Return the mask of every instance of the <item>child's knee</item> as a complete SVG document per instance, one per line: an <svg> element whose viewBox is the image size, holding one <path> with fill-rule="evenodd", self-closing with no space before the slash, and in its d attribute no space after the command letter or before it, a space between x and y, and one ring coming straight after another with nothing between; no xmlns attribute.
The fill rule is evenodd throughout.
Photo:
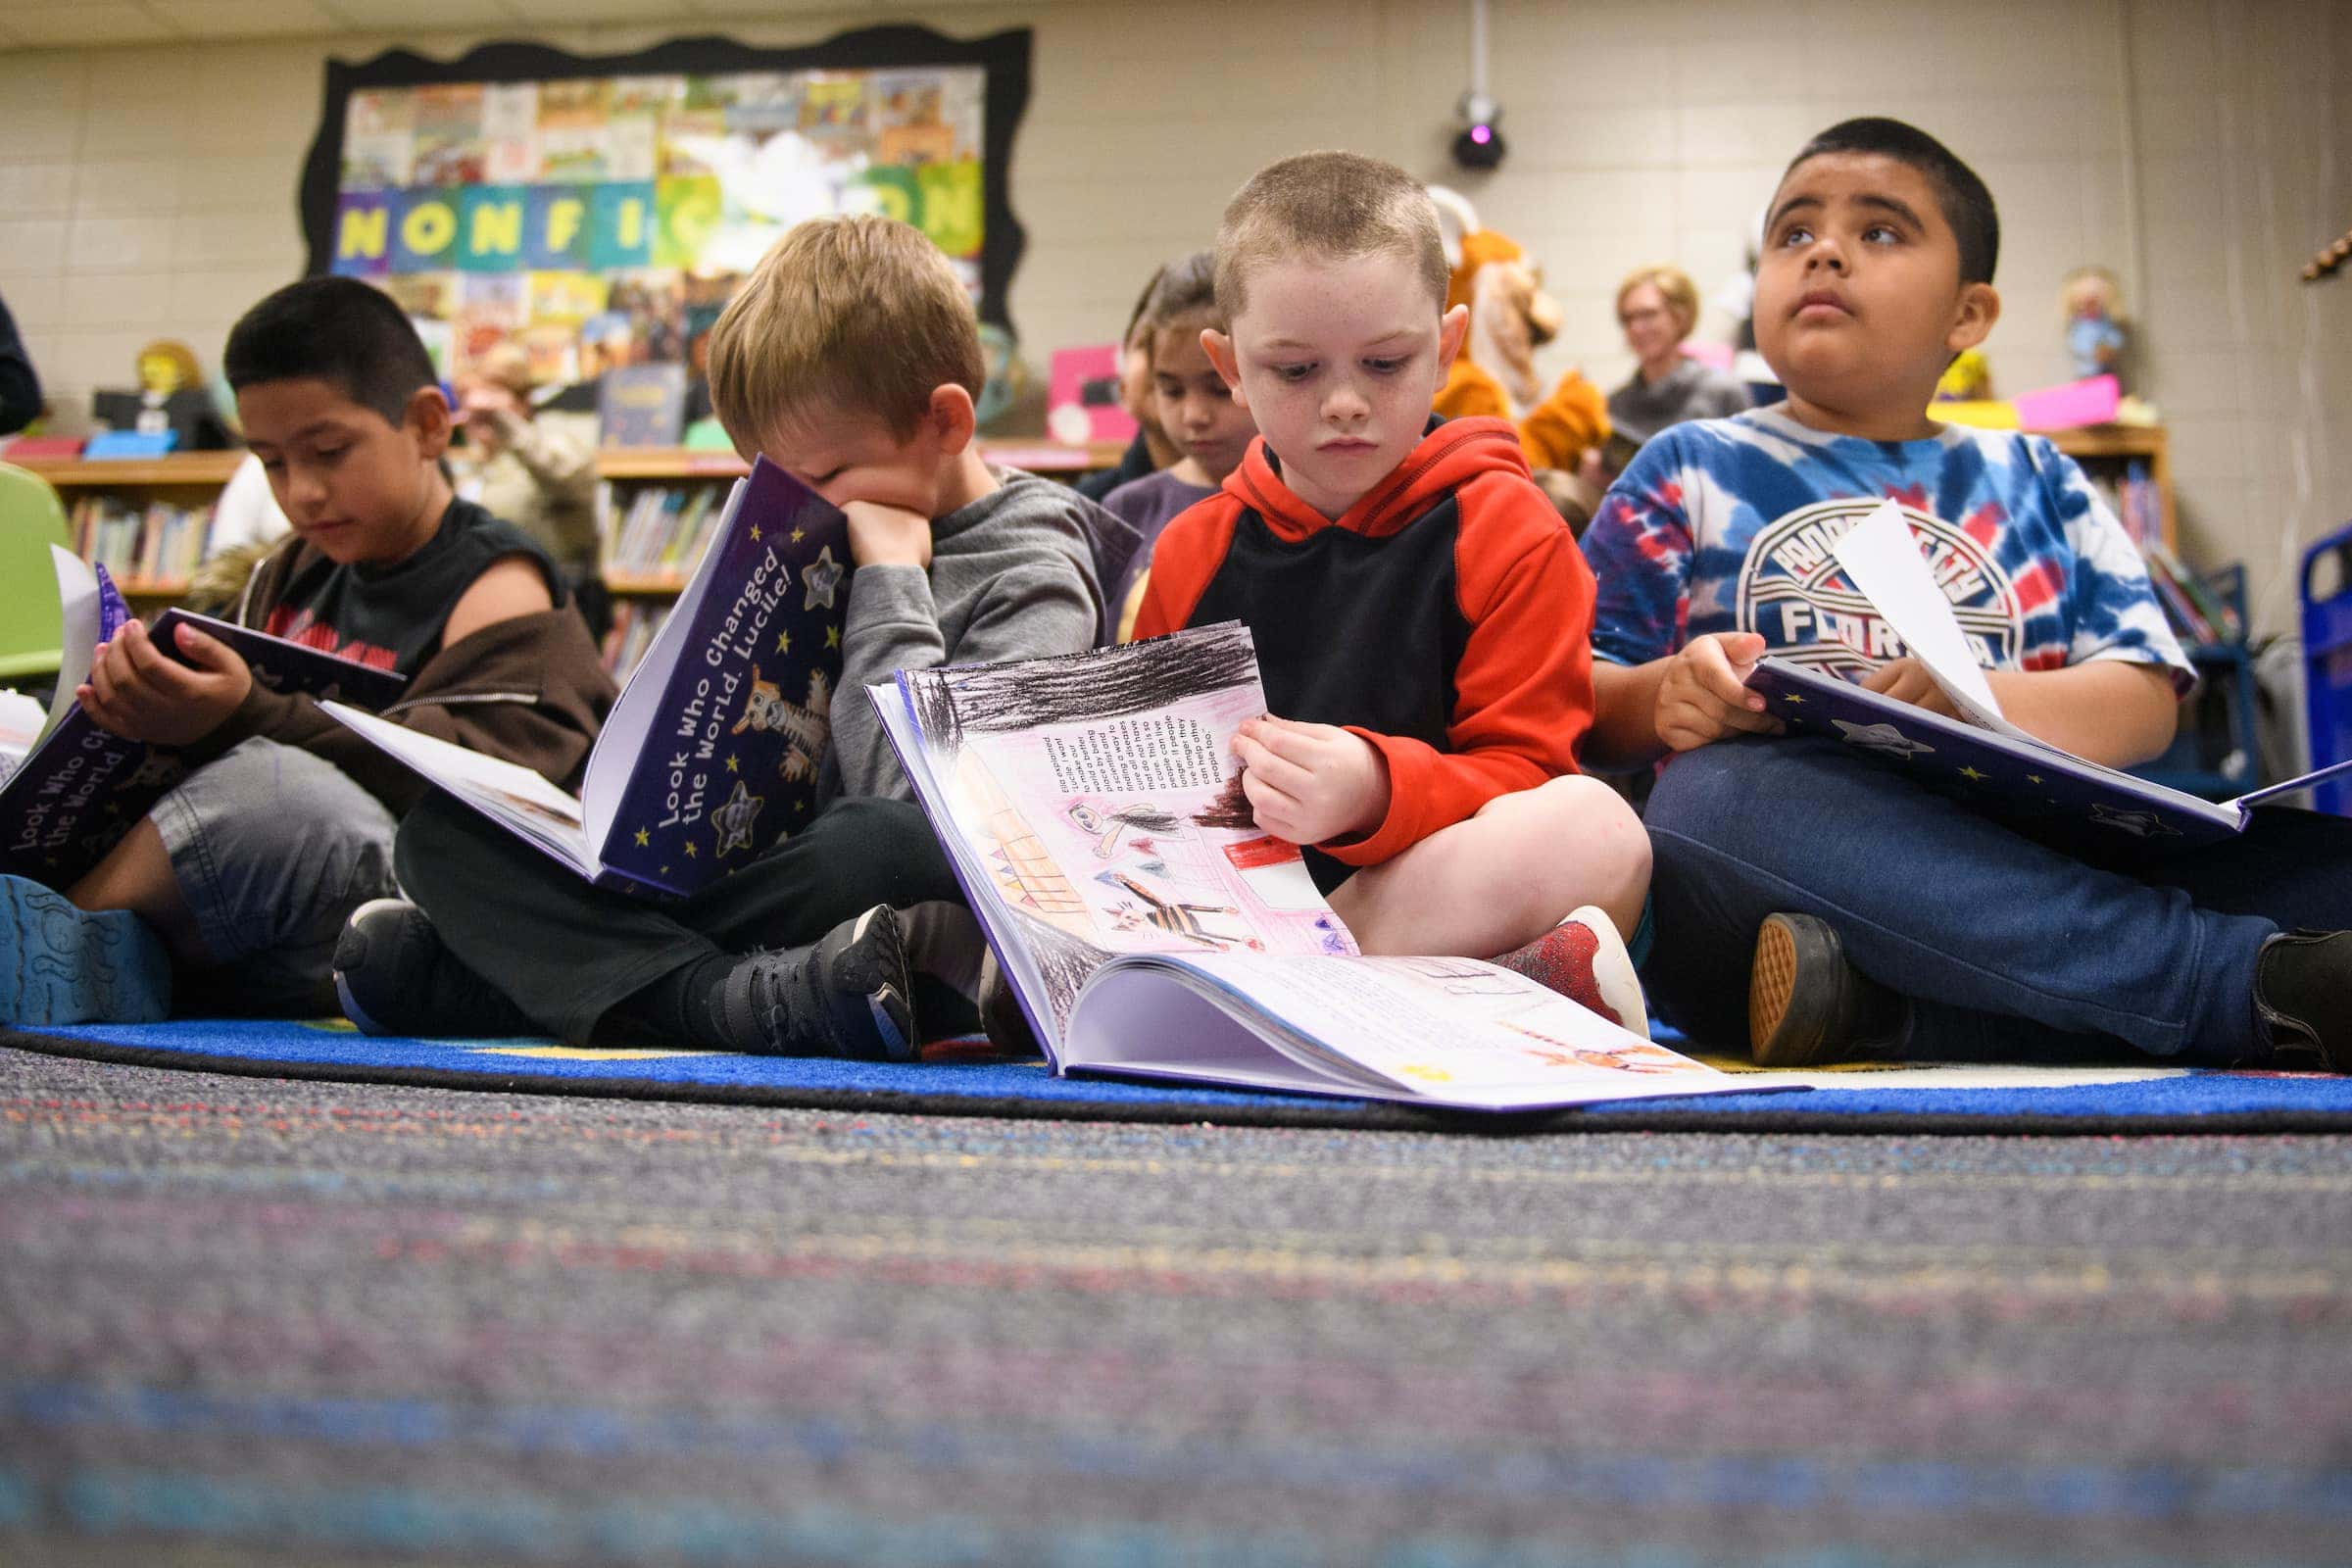
<svg viewBox="0 0 2352 1568"><path fill-rule="evenodd" d="M1642 819L1624 796L1603 780L1590 775L1572 775L1553 780L1544 788L1556 791L1568 819L1564 828L1565 842L1574 846L1591 874L1624 891L1646 888L1651 868L1651 845Z"/></svg>
<svg viewBox="0 0 2352 1568"><path fill-rule="evenodd" d="M1545 841L1589 845L1598 854L1639 861L1645 868L1648 860L1647 837L1639 816L1619 791L1593 775L1572 774L1552 778L1524 796L1541 815Z"/></svg>
<svg viewBox="0 0 2352 1568"><path fill-rule="evenodd" d="M1489 805L1489 811L1507 814L1514 849L1525 857L1528 893L1546 907L1572 892L1576 903L1595 902L1614 904L1638 897L1646 889L1651 869L1650 841L1640 817L1615 788L1591 775L1564 775Z"/></svg>

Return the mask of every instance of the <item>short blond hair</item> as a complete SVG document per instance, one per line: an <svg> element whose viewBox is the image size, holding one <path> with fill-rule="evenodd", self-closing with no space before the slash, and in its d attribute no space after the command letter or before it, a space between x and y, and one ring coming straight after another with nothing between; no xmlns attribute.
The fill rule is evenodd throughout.
<svg viewBox="0 0 2352 1568"><path fill-rule="evenodd" d="M1394 164L1344 152L1314 152L1284 159L1257 172L1226 207L1216 238L1214 293L1218 310L1231 321L1244 312L1248 273L1268 262L1302 254L1341 262L1375 253L1393 253L1411 264L1442 313L1449 275L1437 210L1424 185Z"/></svg>
<svg viewBox="0 0 2352 1568"><path fill-rule="evenodd" d="M863 215L812 219L793 227L767 252L714 324L709 340L708 374L713 411L739 452L750 457L804 413L872 417L904 442L916 432L937 387L953 384L979 398L986 374L972 303L945 255L920 231L897 220Z"/></svg>
<svg viewBox="0 0 2352 1568"><path fill-rule="evenodd" d="M1685 336L1695 328L1699 312L1699 298L1696 286L1689 274L1678 267L1663 264L1642 267L1628 274L1620 285L1615 298L1615 309L1622 315L1626 296L1644 284L1656 287L1668 308L1680 321Z"/></svg>

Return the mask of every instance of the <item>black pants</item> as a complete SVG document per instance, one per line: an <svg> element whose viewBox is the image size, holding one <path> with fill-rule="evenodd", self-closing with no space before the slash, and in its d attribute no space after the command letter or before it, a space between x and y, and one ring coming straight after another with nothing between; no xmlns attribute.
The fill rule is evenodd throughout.
<svg viewBox="0 0 2352 1568"><path fill-rule="evenodd" d="M451 952L501 989L539 1025L567 1040L585 1044L607 1011L662 977L710 956L812 944L832 927L879 903L902 907L940 899L961 904L964 897L922 810L908 802L848 798L829 807L804 831L689 898L658 904L593 887L467 808L435 794L411 812L397 833L395 866L402 888L424 909Z"/></svg>

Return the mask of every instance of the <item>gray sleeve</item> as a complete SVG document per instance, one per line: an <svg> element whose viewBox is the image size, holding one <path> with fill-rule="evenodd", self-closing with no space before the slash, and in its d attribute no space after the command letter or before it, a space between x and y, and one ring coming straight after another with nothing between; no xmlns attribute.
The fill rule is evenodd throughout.
<svg viewBox="0 0 2352 1568"><path fill-rule="evenodd" d="M916 567L896 565L864 566L855 572L846 623L841 687L832 709L832 743L840 768L843 794L910 799L912 793L865 691L868 686L890 680L898 670L929 668L944 663L993 662L1078 652L1094 645L1100 611L1077 564L1059 557L1035 561L995 577L982 593L956 647L947 648L929 577Z"/></svg>

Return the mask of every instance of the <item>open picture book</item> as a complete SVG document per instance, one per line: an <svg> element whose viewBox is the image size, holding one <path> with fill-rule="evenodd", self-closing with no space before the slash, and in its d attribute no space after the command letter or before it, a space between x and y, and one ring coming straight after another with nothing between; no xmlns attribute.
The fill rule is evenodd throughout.
<svg viewBox="0 0 2352 1568"><path fill-rule="evenodd" d="M60 672L44 728L23 758L0 772L0 870L64 890L94 866L188 770L177 750L117 736L101 728L75 702L74 692L87 678L96 647L110 640L133 617L106 572L52 545L63 614ZM178 625L192 625L237 651L262 686L376 709L393 703L406 683L402 675L175 607L159 614L147 628L156 649L186 663L175 635Z"/></svg>
<svg viewBox="0 0 2352 1568"><path fill-rule="evenodd" d="M1897 507L1885 502L1836 542L1832 551L1854 589L1872 604L1963 717L1946 717L1777 656L1758 661L1745 684L1767 697L1767 710L1793 730L1835 738L1977 809L2019 825L2091 844L2136 840L2161 848L2191 848L2242 832L2252 806L2352 768L2352 761L2336 764L2217 804L2075 756L2029 734L2006 719L1959 622Z"/></svg>
<svg viewBox="0 0 2352 1568"><path fill-rule="evenodd" d="M1733 1078L1622 1029L1527 978L1475 958L1365 956L1316 888L1298 849L1255 827L1231 747L1238 726L1266 710L1250 637L1237 622L1062 658L905 672L868 692L1054 1070L1090 1072L1492 1110L1530 1110L1650 1097L1757 1090L1756 1080Z"/></svg>
<svg viewBox="0 0 2352 1568"><path fill-rule="evenodd" d="M851 570L845 516L781 469L762 459L732 488L719 527L640 663L633 671L592 748L577 799L526 769L333 703L330 714L453 796L596 885L653 897L689 895L804 826L815 815L818 766L827 750Z"/></svg>

